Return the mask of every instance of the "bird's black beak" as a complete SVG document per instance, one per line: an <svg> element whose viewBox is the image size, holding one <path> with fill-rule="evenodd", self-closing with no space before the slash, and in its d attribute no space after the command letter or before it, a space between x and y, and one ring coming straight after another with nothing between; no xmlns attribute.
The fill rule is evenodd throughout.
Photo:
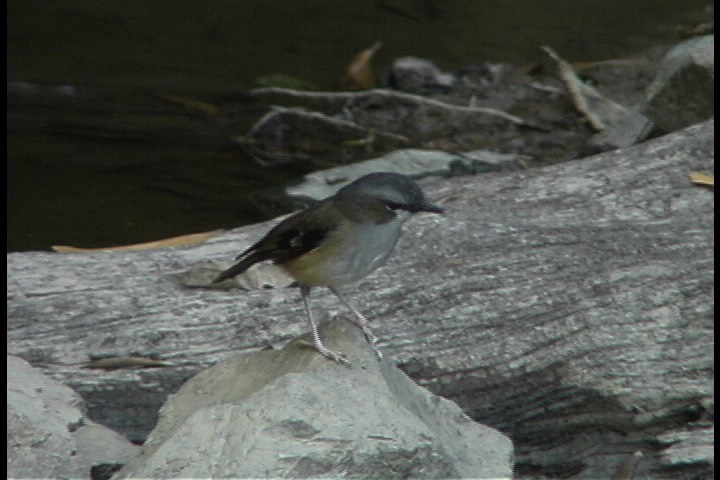
<svg viewBox="0 0 720 480"><path fill-rule="evenodd" d="M445 211L442 207L428 203L423 205L419 208L419 211L427 212L432 213L443 214Z"/></svg>

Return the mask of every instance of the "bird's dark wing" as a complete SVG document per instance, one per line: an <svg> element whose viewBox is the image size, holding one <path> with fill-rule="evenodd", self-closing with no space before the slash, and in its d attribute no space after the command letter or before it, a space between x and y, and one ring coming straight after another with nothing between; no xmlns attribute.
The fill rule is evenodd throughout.
<svg viewBox="0 0 720 480"><path fill-rule="evenodd" d="M238 263L220 274L212 283L216 283L240 274L256 263L268 260L278 263L284 263L296 258L314 249L337 228L337 223L332 215L327 215L327 202L320 202L282 221L268 232L263 238L239 255L236 259Z"/></svg>
<svg viewBox="0 0 720 480"><path fill-rule="evenodd" d="M267 259L262 257L258 252L251 251L252 247L248 249L247 254L237 263L228 269L219 274L211 283L217 283L236 276L242 273L254 264Z"/></svg>

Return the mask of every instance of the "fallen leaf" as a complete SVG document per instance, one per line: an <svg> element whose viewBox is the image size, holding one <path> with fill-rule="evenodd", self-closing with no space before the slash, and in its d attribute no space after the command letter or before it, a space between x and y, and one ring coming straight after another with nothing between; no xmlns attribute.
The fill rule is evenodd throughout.
<svg viewBox="0 0 720 480"><path fill-rule="evenodd" d="M541 48L549 57L555 61L558 69L559 75L569 93L575 107L578 111L584 115L594 130L599 131L605 130L609 124L628 114L627 109L621 105L606 98L593 87L580 81L572 66L549 47L545 46Z"/></svg>
<svg viewBox="0 0 720 480"><path fill-rule="evenodd" d="M55 251L61 253L76 253L83 252L114 251L145 250L151 249L183 246L201 243L219 234L222 230L214 230L214 231L184 235L155 241L137 244L119 246L95 248L87 248L57 245L50 248Z"/></svg>
<svg viewBox="0 0 720 480"><path fill-rule="evenodd" d="M697 172L691 172L689 175L691 181L696 184L701 185L714 187L714 178L713 176Z"/></svg>
<svg viewBox="0 0 720 480"><path fill-rule="evenodd" d="M93 369L114 370L116 369L137 367L142 368L156 368L173 366L172 363L145 357L131 356L118 356L116 357L110 357L92 361L84 364L82 368Z"/></svg>
<svg viewBox="0 0 720 480"><path fill-rule="evenodd" d="M352 61L339 81L340 88L344 90L364 90L373 88L376 83L376 77L373 69L370 63L374 55L382 46L382 42L376 42L375 44L359 53Z"/></svg>

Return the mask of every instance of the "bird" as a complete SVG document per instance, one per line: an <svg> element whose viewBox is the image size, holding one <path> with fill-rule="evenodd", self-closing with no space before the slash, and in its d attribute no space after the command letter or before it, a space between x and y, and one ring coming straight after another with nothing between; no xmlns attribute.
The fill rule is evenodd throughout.
<svg viewBox="0 0 720 480"><path fill-rule="evenodd" d="M256 263L270 261L286 271L294 280L294 285L299 286L306 318L311 328L314 348L323 356L336 362L349 364L345 354L328 349L322 341L308 301L312 287L327 287L353 315L352 322L359 328L379 359L383 357L376 345L377 339L364 315L351 304L338 288L361 279L385 263L397 243L403 223L414 214L421 212L443 214L445 209L428 201L419 185L410 177L392 172L374 172L363 176L339 189L336 193L286 218L269 230L267 234L236 257L237 263L218 275L212 282L217 283L241 274Z"/></svg>

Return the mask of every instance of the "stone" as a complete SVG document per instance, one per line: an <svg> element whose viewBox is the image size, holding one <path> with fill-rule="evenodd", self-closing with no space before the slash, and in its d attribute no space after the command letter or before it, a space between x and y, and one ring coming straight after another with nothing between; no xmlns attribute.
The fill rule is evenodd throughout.
<svg viewBox="0 0 720 480"><path fill-rule="evenodd" d="M642 112L649 117L661 131L667 132L674 131L705 120L714 115L714 34L691 39L681 43L669 51L663 59L656 77L647 90L647 100Z"/></svg>
<svg viewBox="0 0 720 480"><path fill-rule="evenodd" d="M436 150L404 149L392 152L379 158L355 164L330 168L305 175L303 182L286 188L288 195L319 200L332 195L345 185L368 173L381 171L398 173L416 178L431 176L449 176L473 174L492 171L515 170L523 168L523 159L521 155L499 153L486 150L479 150L463 153L449 153Z"/></svg>
<svg viewBox="0 0 720 480"><path fill-rule="evenodd" d="M495 430L475 423L454 404L419 387L388 360L378 362L358 328L343 319L324 324L321 332L329 347L344 352L353 364L347 366L329 361L299 343L311 341L309 334L296 339L281 350L268 350L237 356L205 370L188 381L163 407L160 420L139 458L121 470L116 478L170 477L217 478L510 478L512 474L512 444L508 438Z"/></svg>
<svg viewBox="0 0 720 480"><path fill-rule="evenodd" d="M82 400L74 391L41 373L19 357L7 356L7 363L7 452L8 478L89 478L91 466L106 463L124 463L137 453L137 448L119 434L88 419L83 412Z"/></svg>

